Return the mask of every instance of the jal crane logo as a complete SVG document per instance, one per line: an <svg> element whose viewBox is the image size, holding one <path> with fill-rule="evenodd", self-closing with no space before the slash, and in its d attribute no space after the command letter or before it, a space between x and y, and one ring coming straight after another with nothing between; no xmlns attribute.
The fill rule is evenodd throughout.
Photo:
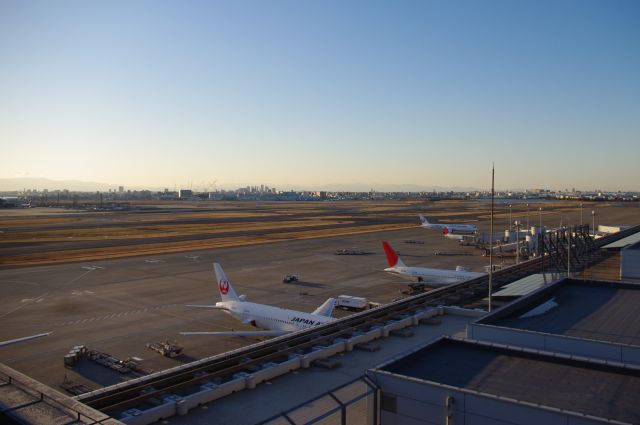
<svg viewBox="0 0 640 425"><path fill-rule="evenodd" d="M221 294L225 295L228 293L230 285L227 279L221 279L219 282L219 290Z"/></svg>

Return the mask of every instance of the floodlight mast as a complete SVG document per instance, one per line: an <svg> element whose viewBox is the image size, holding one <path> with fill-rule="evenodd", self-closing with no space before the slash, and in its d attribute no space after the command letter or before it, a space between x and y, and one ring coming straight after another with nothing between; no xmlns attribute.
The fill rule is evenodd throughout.
<svg viewBox="0 0 640 425"><path fill-rule="evenodd" d="M493 250L493 242L494 220L494 164L492 164L492 172L491 195L491 202L490 225L490 239L489 262L489 269L488 292L488 311L491 312L492 308L492 286L493 264L492 254Z"/></svg>

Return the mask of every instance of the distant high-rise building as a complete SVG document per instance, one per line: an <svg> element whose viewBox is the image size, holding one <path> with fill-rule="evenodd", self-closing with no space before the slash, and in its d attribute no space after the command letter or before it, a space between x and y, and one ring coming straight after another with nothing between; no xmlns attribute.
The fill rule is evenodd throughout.
<svg viewBox="0 0 640 425"><path fill-rule="evenodd" d="M119 186L118 188L118 192L121 193L125 192L124 191L124 186Z"/></svg>
<svg viewBox="0 0 640 425"><path fill-rule="evenodd" d="M180 189L179 192L179 198L188 198L192 196L193 196L193 194L192 190L188 189Z"/></svg>

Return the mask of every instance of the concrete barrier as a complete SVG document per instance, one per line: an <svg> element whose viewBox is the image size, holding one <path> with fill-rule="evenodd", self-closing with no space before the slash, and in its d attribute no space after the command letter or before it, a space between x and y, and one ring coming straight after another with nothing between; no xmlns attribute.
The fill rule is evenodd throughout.
<svg viewBox="0 0 640 425"><path fill-rule="evenodd" d="M330 357L338 353L342 352L346 350L346 342L337 342L333 344L328 346L319 346L313 347L312 352L311 352L302 356L301 366L304 368L308 368L310 366L311 362L317 359Z"/></svg>
<svg viewBox="0 0 640 425"><path fill-rule="evenodd" d="M390 322L382 328L382 336L388 337L391 331L396 330L402 329L412 325L413 321L412 317L408 317L406 318Z"/></svg>
<svg viewBox="0 0 640 425"><path fill-rule="evenodd" d="M124 413L119 420L129 425L147 425L175 415L176 413L176 401L170 401L143 411L136 409L132 409Z"/></svg>
<svg viewBox="0 0 640 425"><path fill-rule="evenodd" d="M240 377L221 384L210 382L201 385L199 391L184 397L187 411L198 406L215 400L221 398L234 392L240 391L246 388L246 381L245 377Z"/></svg>

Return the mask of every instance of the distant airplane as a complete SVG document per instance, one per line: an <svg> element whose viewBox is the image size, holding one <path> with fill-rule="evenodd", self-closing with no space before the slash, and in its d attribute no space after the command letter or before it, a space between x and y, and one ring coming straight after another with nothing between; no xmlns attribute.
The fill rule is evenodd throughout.
<svg viewBox="0 0 640 425"><path fill-rule="evenodd" d="M420 222L422 227L432 230L444 230L446 227L450 232L465 233L473 233L477 231L477 226L469 224L465 224L445 223L446 224L438 223L429 223L427 219L423 216L419 215Z"/></svg>
<svg viewBox="0 0 640 425"><path fill-rule="evenodd" d="M458 233L460 232L452 232L448 227L444 227L442 232L445 237L450 239L459 240L463 240L465 235L470 235L470 233L466 232Z"/></svg>
<svg viewBox="0 0 640 425"><path fill-rule="evenodd" d="M38 338L44 337L49 335L53 333L51 332L48 332L39 334L36 335L28 336L10 340L4 341L0 341L0 347L1 347L18 343L27 341Z"/></svg>
<svg viewBox="0 0 640 425"><path fill-rule="evenodd" d="M434 286L445 286L450 284L472 279L484 275L484 273L466 271L464 267L458 266L455 270L415 267L407 267L390 245L385 240L382 243L389 264L389 268L384 269L384 271L410 278L415 278L419 282L424 282L429 285Z"/></svg>
<svg viewBox="0 0 640 425"><path fill-rule="evenodd" d="M221 310L229 314L246 325L250 325L264 330L248 331L206 332L181 332L182 335L203 335L251 337L258 336L265 337L278 336L319 325L334 320L331 316L336 302L335 298L329 298L319 307L311 313L307 313L263 304L248 302L245 295L238 296L219 263L213 263L218 284L218 288L222 301L212 305L189 305L189 307L207 308Z"/></svg>

